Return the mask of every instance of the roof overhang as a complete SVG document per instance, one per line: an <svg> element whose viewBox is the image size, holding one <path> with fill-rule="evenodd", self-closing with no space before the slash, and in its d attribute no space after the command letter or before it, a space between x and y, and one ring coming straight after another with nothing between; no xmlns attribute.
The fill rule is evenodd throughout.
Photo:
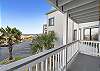
<svg viewBox="0 0 100 71"><path fill-rule="evenodd" d="M51 4L63 13L69 12L68 13L71 19L72 18L75 22L80 23L84 23L88 22L99 21L100 13L100 0L50 0L48 1L52 3Z"/></svg>

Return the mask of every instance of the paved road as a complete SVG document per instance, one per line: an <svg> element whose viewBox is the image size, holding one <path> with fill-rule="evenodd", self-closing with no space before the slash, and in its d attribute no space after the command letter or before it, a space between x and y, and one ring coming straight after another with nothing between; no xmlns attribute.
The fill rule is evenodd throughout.
<svg viewBox="0 0 100 71"><path fill-rule="evenodd" d="M13 48L13 55L19 55L25 57L32 55L31 54L31 48L30 50L31 46L31 44L30 46L31 42L24 42L17 45L14 45ZM0 60L2 60L8 56L8 48L6 47L0 47Z"/></svg>
<svg viewBox="0 0 100 71"><path fill-rule="evenodd" d="M79 53L75 60L72 64L68 70L69 71L100 71L100 57L95 57L83 54Z"/></svg>

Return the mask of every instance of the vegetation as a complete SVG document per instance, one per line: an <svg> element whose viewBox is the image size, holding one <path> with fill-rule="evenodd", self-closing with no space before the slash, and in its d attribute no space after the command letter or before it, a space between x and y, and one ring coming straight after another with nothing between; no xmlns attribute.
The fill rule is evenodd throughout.
<svg viewBox="0 0 100 71"><path fill-rule="evenodd" d="M24 57L19 56L15 56L13 60L6 59L2 61L0 61L1 66L3 64L8 64L12 62L17 61L23 58Z"/></svg>
<svg viewBox="0 0 100 71"><path fill-rule="evenodd" d="M54 32L52 32L54 31L50 32L47 34L45 34L37 35L33 40L32 53L37 53L43 51L45 49L49 49L53 47L54 47L54 43L57 39Z"/></svg>
<svg viewBox="0 0 100 71"><path fill-rule="evenodd" d="M9 51L9 60L13 60L12 52L13 48L13 44L18 43L20 40L21 42L21 36L22 32L19 30L15 28L11 28L7 26L6 28L2 28L1 26L0 31L1 32L0 39L1 41L0 42L3 43L7 43Z"/></svg>

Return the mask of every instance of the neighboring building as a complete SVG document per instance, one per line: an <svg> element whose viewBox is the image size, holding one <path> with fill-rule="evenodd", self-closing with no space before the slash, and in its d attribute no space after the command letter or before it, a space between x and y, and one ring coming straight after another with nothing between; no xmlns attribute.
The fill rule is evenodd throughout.
<svg viewBox="0 0 100 71"><path fill-rule="evenodd" d="M47 34L47 24L44 24L43 27L43 34Z"/></svg>

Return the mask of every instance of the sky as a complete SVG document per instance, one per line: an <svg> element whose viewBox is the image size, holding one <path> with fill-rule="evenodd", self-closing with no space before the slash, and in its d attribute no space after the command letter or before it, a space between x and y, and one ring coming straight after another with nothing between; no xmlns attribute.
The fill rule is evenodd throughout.
<svg viewBox="0 0 100 71"><path fill-rule="evenodd" d="M15 27L22 31L24 35L25 34L35 34L42 33L43 30L42 29L43 24L46 24L47 23L46 19L47 21L47 17L48 16L44 15L52 9L52 7L48 2L47 0L0 0L0 22L2 27L10 26L11 27Z"/></svg>

